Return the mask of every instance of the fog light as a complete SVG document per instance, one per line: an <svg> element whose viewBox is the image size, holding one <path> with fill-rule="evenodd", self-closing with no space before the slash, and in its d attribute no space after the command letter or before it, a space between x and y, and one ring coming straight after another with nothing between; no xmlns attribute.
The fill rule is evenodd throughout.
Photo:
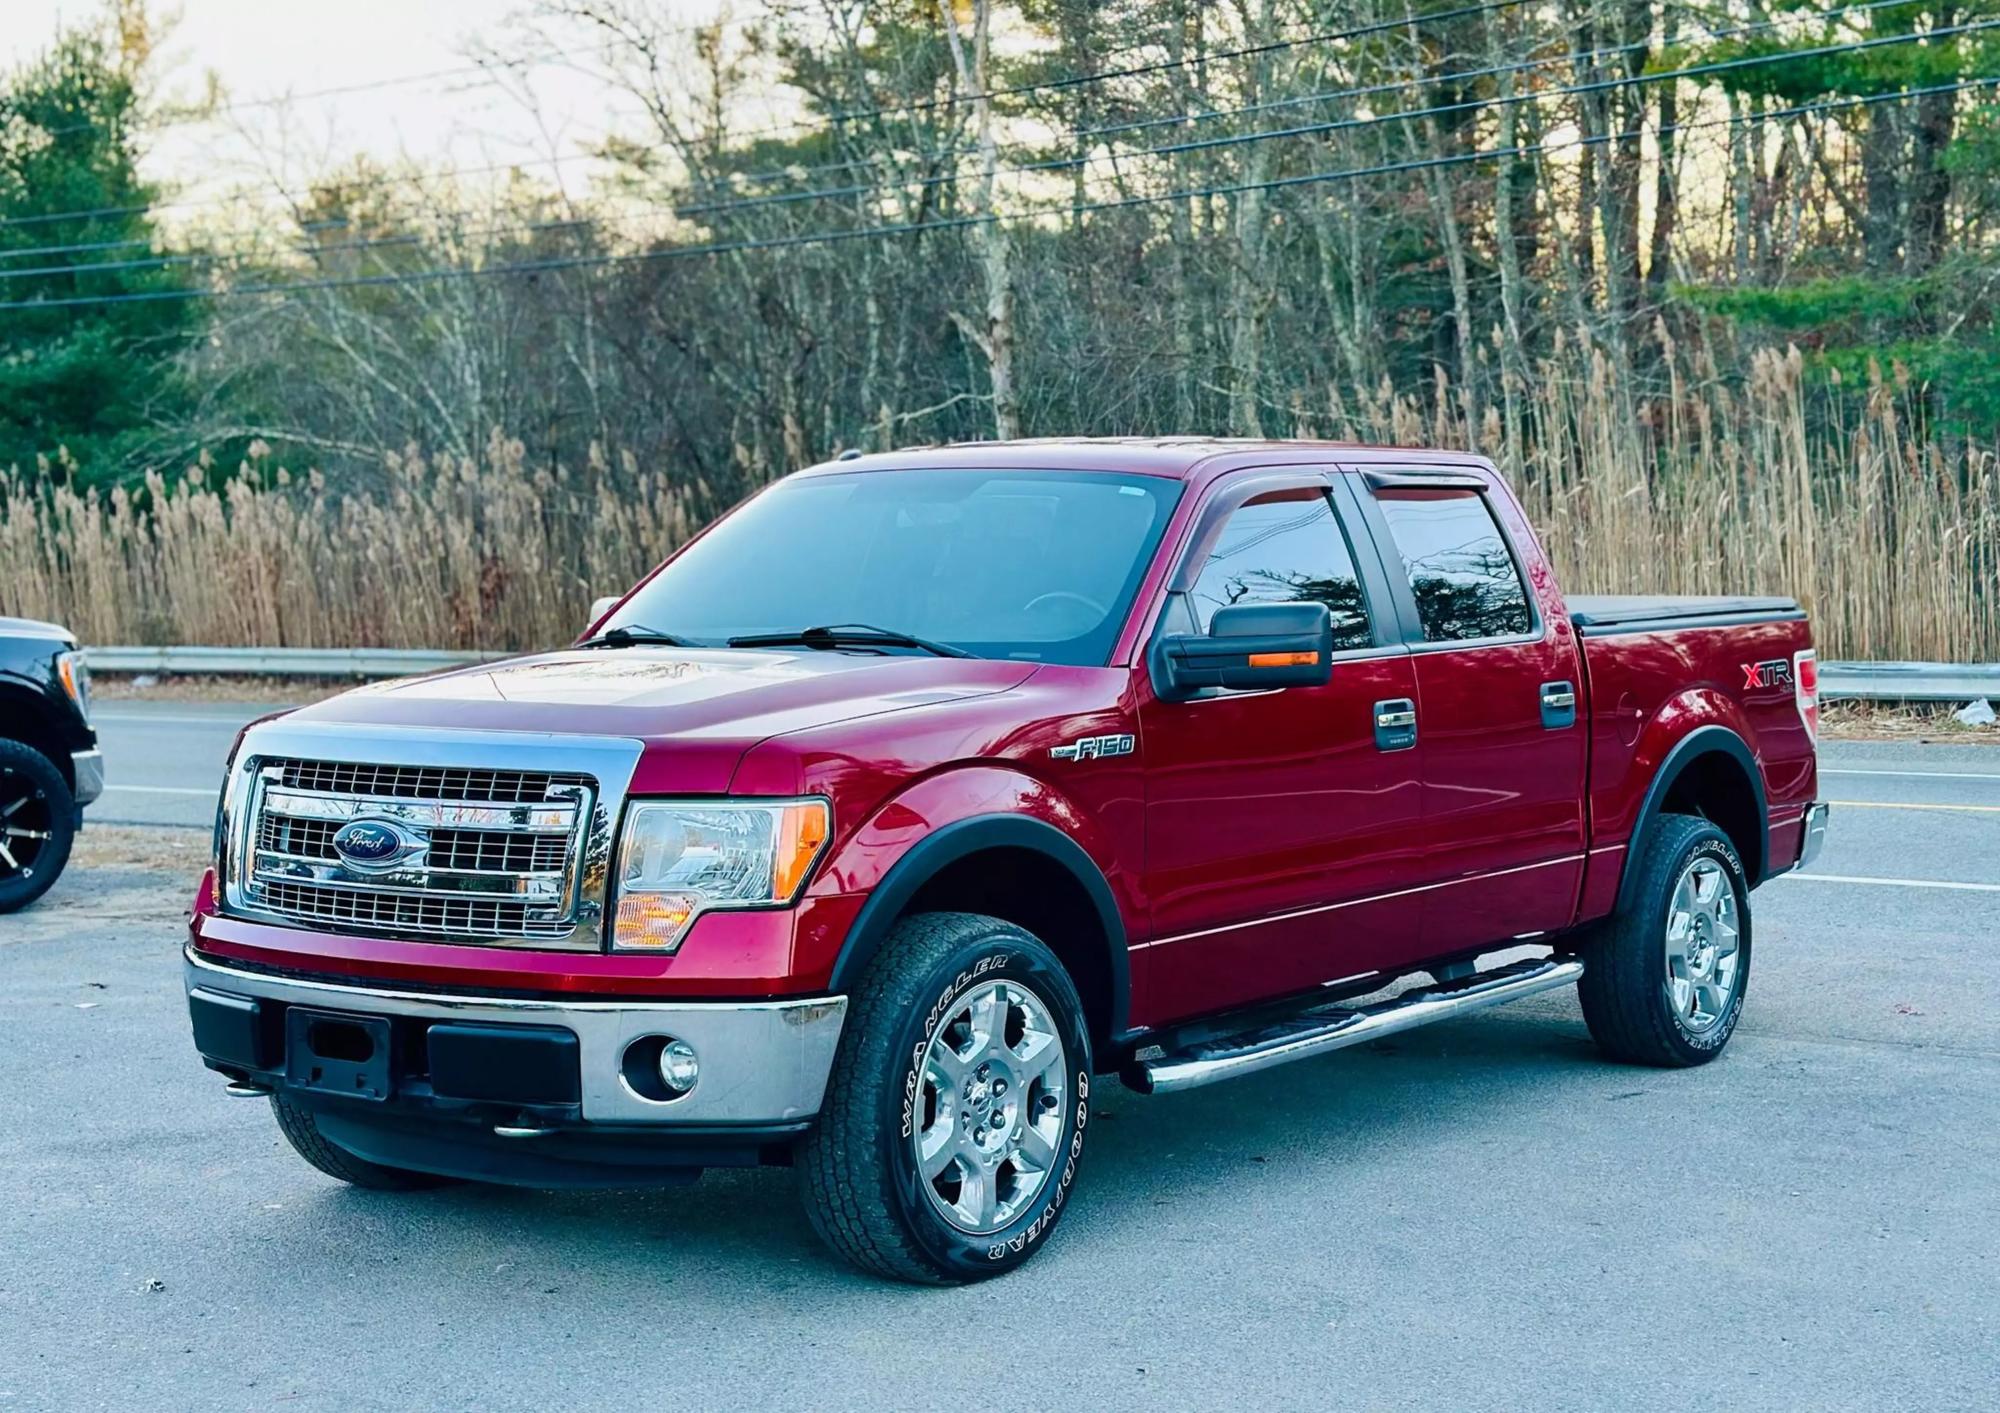
<svg viewBox="0 0 2000 1413"><path fill-rule="evenodd" d="M662 1082L676 1095L685 1094L693 1088L698 1079L699 1063L693 1047L683 1040L673 1039L666 1043L660 1054L659 1071Z"/></svg>

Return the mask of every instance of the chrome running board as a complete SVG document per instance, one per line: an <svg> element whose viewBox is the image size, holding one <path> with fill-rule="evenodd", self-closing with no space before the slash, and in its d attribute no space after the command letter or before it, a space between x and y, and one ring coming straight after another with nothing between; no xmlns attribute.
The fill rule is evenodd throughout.
<svg viewBox="0 0 2000 1413"><path fill-rule="evenodd" d="M1466 1014L1573 983L1583 974L1583 962L1572 957L1523 960L1450 983L1416 988L1374 1005L1321 1007L1259 1029L1195 1045L1151 1059L1135 1059L1123 1070L1124 1083L1144 1094L1173 1093L1344 1048L1438 1021Z"/></svg>

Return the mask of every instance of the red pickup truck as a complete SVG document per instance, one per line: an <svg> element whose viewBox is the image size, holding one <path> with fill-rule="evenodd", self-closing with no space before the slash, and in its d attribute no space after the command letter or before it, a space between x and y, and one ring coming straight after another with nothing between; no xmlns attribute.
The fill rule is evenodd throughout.
<svg viewBox="0 0 2000 1413"><path fill-rule="evenodd" d="M348 1183L399 1190L455 1180L616 1187L674 1180L714 1165L793 1165L813 1224L838 1253L884 1276L944 1283L1004 1273L1044 1245L1071 1194L1103 1075L1158 1093L1228 1078L1571 983L1600 1048L1620 1061L1693 1066L1716 1056L1738 1023L1752 956L1750 890L1813 856L1827 817L1816 797L1814 659L1805 615L1788 599L1565 598L1514 498L1478 457L1330 444L1138 440L977 444L844 459L795 474L744 503L658 568L567 650L358 690L251 726L235 746L184 965L196 1047L236 1095L264 1097L303 1158Z"/></svg>

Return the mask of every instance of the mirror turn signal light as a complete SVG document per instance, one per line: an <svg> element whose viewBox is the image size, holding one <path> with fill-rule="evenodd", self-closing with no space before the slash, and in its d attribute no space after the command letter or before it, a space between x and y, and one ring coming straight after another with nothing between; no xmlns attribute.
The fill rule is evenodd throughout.
<svg viewBox="0 0 2000 1413"><path fill-rule="evenodd" d="M1248 655L1248 665L1253 668L1271 668L1315 665L1321 660L1317 652L1277 652L1255 653Z"/></svg>

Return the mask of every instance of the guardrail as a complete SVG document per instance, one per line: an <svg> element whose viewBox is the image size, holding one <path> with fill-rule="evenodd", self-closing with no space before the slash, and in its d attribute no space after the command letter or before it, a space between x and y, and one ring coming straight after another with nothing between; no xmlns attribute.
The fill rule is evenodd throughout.
<svg viewBox="0 0 2000 1413"><path fill-rule="evenodd" d="M1939 702L1968 703L1978 699L2000 700L2000 664L1968 665L1916 662L1830 662L1820 665L1819 683L1821 700L1853 700L1883 702Z"/></svg>
<svg viewBox="0 0 2000 1413"><path fill-rule="evenodd" d="M87 663L96 672L344 678L365 679L396 677L495 660L512 654L459 650L105 646L86 648ZM1824 662L1819 669L1821 699L1890 702L1968 702L1979 699L2000 700L2000 664L1967 665L1915 662Z"/></svg>
<svg viewBox="0 0 2000 1413"><path fill-rule="evenodd" d="M511 655L507 653L416 649L331 649L307 648L91 646L84 650L91 671L105 673L353 678L384 678L402 676L488 661Z"/></svg>

